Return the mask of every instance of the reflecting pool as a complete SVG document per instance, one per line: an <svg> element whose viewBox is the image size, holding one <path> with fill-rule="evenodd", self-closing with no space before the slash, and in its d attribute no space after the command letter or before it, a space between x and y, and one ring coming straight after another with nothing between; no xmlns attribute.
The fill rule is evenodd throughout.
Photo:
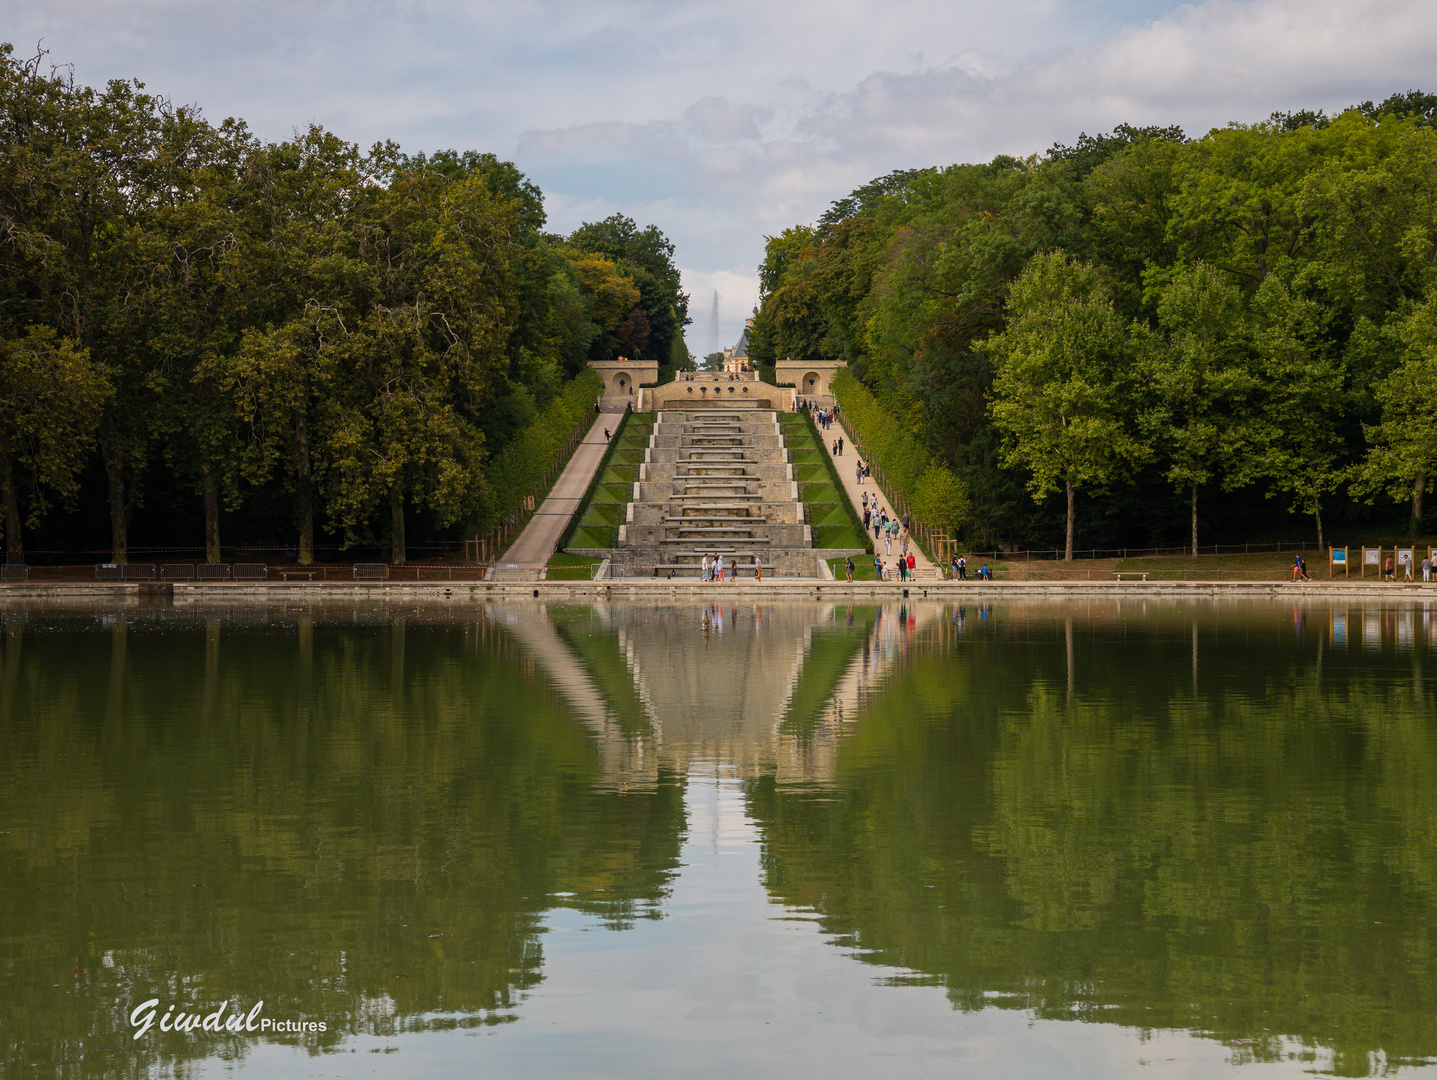
<svg viewBox="0 0 1437 1080"><path fill-rule="evenodd" d="M0 1074L29 1077L262 1076L996 1076L1437 1075L1437 628L1427 604L1181 601L906 605L763 604L542 606L538 603L87 607L37 603L0 608Z"/></svg>

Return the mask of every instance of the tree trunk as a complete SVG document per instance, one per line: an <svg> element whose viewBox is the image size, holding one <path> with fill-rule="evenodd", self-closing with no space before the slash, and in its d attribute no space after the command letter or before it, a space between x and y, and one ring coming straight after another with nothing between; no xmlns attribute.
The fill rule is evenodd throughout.
<svg viewBox="0 0 1437 1080"><path fill-rule="evenodd" d="M205 528L205 561L209 563L217 563L221 561L219 523L219 499L218 480L208 451L202 451L200 464L204 502Z"/></svg>
<svg viewBox="0 0 1437 1080"><path fill-rule="evenodd" d="M23 540L17 493L14 481L13 461L8 453L0 454L0 497L3 497L4 509L4 525L6 549L5 562L14 564L23 563L24 559Z"/></svg>
<svg viewBox="0 0 1437 1080"><path fill-rule="evenodd" d="M295 418L296 446L296 496L299 532L298 561L301 566L313 565L314 539L314 516L310 449L307 430L307 417L304 409L298 409Z"/></svg>
<svg viewBox="0 0 1437 1080"><path fill-rule="evenodd" d="M127 497L122 455L114 437L102 438L102 454L107 480L109 512L112 537L112 562L123 565L127 563L128 547L129 501Z"/></svg>
<svg viewBox="0 0 1437 1080"><path fill-rule="evenodd" d="M1065 561L1071 562L1073 558L1074 526L1075 518L1075 493L1072 481L1067 481L1066 486L1067 508L1065 552Z"/></svg>
<svg viewBox="0 0 1437 1080"><path fill-rule="evenodd" d="M1198 496L1198 485L1194 483L1191 489L1191 555L1196 558L1198 545L1198 520L1197 516Z"/></svg>
<svg viewBox="0 0 1437 1080"><path fill-rule="evenodd" d="M402 565L406 562L405 537L404 500L402 489L395 487L391 493L391 512L392 516L391 535L391 564L396 565Z"/></svg>
<svg viewBox="0 0 1437 1080"><path fill-rule="evenodd" d="M1318 550L1320 554L1324 548L1324 540L1322 522L1320 508L1320 496L1314 495L1314 512L1317 531Z"/></svg>
<svg viewBox="0 0 1437 1080"><path fill-rule="evenodd" d="M1422 536L1423 508L1424 498L1427 479L1425 473L1417 477L1414 486L1412 495L1411 526L1410 530L1413 536Z"/></svg>

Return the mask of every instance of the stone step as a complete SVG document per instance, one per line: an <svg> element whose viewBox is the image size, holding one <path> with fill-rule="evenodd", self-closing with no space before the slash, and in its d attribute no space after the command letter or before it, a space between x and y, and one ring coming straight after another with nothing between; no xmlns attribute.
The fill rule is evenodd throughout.
<svg viewBox="0 0 1437 1080"><path fill-rule="evenodd" d="M726 539L732 542L742 540L745 545L768 545L773 542L770 538L747 535L747 530L720 528L697 528L680 530L683 535L663 538L658 542L664 545L681 544L691 544L705 536L712 536L716 539Z"/></svg>
<svg viewBox="0 0 1437 1080"><path fill-rule="evenodd" d="M688 531L692 531L702 521L741 521L748 526L766 526L769 522L769 518L742 514L693 514L693 516L680 516L676 517L671 514L667 514L659 519L666 525L676 521L686 527Z"/></svg>
<svg viewBox="0 0 1437 1080"><path fill-rule="evenodd" d="M688 491L684 493L674 493L668 496L668 500L683 500L707 498L751 501L763 499L760 493L745 492L725 493L705 491L701 492ZM730 487L734 485L704 485L708 487Z"/></svg>
<svg viewBox="0 0 1437 1080"><path fill-rule="evenodd" d="M749 548L715 546L691 550L686 552L678 551L663 552L663 557L673 562L690 560L694 563L700 563L705 554L711 557L717 554L725 557L726 562L733 557L739 557L752 558L754 552Z"/></svg>

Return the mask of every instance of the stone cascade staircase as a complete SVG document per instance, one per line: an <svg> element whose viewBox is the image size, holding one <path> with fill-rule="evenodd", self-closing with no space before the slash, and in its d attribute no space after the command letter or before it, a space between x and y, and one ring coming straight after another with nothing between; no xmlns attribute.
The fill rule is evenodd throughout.
<svg viewBox="0 0 1437 1080"><path fill-rule="evenodd" d="M686 411L661 411L656 422L612 560L614 576L697 576L704 554L723 554L726 565L736 562L747 576L755 555L761 557L766 570L786 575L816 576L818 563L776 412L759 407L728 403Z"/></svg>

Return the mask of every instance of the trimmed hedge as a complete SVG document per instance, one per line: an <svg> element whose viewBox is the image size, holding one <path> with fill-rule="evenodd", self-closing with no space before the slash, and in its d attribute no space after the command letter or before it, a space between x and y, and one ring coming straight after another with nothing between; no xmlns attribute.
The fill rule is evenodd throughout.
<svg viewBox="0 0 1437 1080"><path fill-rule="evenodd" d="M521 499L533 489L586 415L593 415L594 403L602 392L603 380L596 370L587 368L567 385L564 390L524 432L491 458L485 470L486 489L476 520L479 531L490 528L519 505Z"/></svg>
<svg viewBox="0 0 1437 1080"><path fill-rule="evenodd" d="M967 513L967 492L963 482L945 466L934 462L926 449L915 435L884 410L872 393L846 368L840 368L833 377L831 387L843 419L853 430L892 490L886 492L891 502L901 498L929 526L949 531L961 524Z"/></svg>

